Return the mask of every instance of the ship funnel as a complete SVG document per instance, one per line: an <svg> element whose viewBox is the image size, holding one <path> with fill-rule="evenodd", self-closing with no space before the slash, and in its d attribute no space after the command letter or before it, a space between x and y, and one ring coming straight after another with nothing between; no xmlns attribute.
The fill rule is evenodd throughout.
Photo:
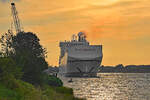
<svg viewBox="0 0 150 100"><path fill-rule="evenodd" d="M86 40L86 36L84 32L79 32L78 35L78 41L81 42L85 42Z"/></svg>

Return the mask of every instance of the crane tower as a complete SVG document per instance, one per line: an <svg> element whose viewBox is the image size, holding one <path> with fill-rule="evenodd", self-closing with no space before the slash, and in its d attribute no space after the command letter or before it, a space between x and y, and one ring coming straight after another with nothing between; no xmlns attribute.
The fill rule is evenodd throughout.
<svg viewBox="0 0 150 100"><path fill-rule="evenodd" d="M16 33L22 32L20 21L18 15L18 13L15 6L15 3L11 3L11 10L13 18L13 22L15 27Z"/></svg>

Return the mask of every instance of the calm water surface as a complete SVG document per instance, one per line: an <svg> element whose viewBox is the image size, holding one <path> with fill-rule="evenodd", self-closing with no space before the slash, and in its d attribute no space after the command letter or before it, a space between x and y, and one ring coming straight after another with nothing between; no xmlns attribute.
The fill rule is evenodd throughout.
<svg viewBox="0 0 150 100"><path fill-rule="evenodd" d="M72 83L68 83L68 80L71 78L67 78L61 77L61 78L63 81L65 86L73 88L74 92L74 94L76 97L85 98L88 100L150 100L150 73L101 73L97 75L101 78L73 78L73 82Z"/></svg>

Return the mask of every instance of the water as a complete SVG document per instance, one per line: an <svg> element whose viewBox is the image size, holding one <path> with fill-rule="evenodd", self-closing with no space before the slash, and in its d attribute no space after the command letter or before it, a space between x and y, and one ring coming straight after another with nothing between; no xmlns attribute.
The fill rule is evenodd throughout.
<svg viewBox="0 0 150 100"><path fill-rule="evenodd" d="M101 73L97 75L101 78L73 78L73 82L72 83L68 83L68 80L71 78L67 78L61 77L61 78L63 81L65 86L73 88L75 96L81 98L85 98L88 100L150 100L150 73Z"/></svg>

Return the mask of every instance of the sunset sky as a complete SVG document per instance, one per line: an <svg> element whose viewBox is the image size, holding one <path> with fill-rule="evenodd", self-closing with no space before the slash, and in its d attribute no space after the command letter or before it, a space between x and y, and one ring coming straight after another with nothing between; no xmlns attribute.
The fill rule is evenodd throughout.
<svg viewBox="0 0 150 100"><path fill-rule="evenodd" d="M21 21L23 27L26 32L30 31L36 33L40 39L41 44L46 48L48 52L48 56L47 60L49 63L49 65L58 65L58 61L60 52L59 47L59 41L69 40L72 34L82 31L86 32L87 36L87 40L92 44L103 44L103 58L102 65L110 65L125 64L123 65L134 64L138 65L141 64L150 64L150 59L149 61L150 55L150 0L14 0L16 4L16 7L19 13L19 17ZM0 0L0 34L7 32L8 28L10 28L10 24L12 20L10 2L9 0Z"/></svg>

